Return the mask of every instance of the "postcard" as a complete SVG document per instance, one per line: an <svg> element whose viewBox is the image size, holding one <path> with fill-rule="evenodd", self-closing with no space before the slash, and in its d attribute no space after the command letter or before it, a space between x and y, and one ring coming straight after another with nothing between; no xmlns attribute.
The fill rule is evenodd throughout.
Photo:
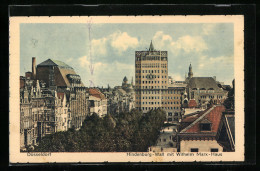
<svg viewBox="0 0 260 171"><path fill-rule="evenodd" d="M174 16L166 15L164 16L92 16L10 17L10 59L10 70L9 74L10 94L9 126L10 136L9 154L11 163L70 163L137 162L195 162L244 161L244 15L200 15Z"/></svg>

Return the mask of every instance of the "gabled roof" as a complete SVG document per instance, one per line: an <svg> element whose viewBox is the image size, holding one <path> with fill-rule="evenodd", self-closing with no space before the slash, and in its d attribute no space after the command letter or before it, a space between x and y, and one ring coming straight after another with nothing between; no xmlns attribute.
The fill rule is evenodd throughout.
<svg viewBox="0 0 260 171"><path fill-rule="evenodd" d="M215 80L213 79L215 78L209 77L193 77L189 80L188 87L192 89L195 88L200 88L198 89L205 88L207 90L213 88L215 90L221 90L218 86Z"/></svg>
<svg viewBox="0 0 260 171"><path fill-rule="evenodd" d="M88 91L89 89L89 95L92 96L97 97L95 98L105 99L105 95L102 93L97 89L93 88L89 88Z"/></svg>
<svg viewBox="0 0 260 171"><path fill-rule="evenodd" d="M222 112L226 109L224 108L226 107L218 105L220 106L214 106L207 110L202 112L204 114L198 116L195 120L180 132L181 133L192 133L194 136L194 133L200 133L201 135L200 127L200 123L206 120L208 121L206 122L212 123L211 131L206 133L217 133L218 129L221 120Z"/></svg>
<svg viewBox="0 0 260 171"><path fill-rule="evenodd" d="M56 66L63 67L69 69L73 69L73 68L61 61L50 59L47 60L37 65L38 66Z"/></svg>

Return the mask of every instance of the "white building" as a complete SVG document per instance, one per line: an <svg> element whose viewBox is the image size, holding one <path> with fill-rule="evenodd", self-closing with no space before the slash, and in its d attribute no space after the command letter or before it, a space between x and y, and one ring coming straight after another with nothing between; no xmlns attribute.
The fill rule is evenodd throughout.
<svg viewBox="0 0 260 171"><path fill-rule="evenodd" d="M89 91L89 99L90 105L89 103L90 112L91 116L94 112L95 113L99 115L99 117L104 117L107 113L107 99L106 99L104 94L101 93L98 89L90 88Z"/></svg>

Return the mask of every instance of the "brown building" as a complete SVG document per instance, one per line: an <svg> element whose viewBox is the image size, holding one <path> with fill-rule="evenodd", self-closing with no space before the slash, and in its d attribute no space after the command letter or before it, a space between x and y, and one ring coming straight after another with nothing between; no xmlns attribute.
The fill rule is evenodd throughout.
<svg viewBox="0 0 260 171"><path fill-rule="evenodd" d="M47 87L53 86L62 87L82 87L84 86L79 75L76 74L73 68L63 62L56 60L49 59L37 65L36 74L37 79L39 80L43 80L46 84Z"/></svg>
<svg viewBox="0 0 260 171"><path fill-rule="evenodd" d="M180 115L181 110L182 96L185 91L185 87L176 87L168 85L169 81L168 76L168 55L167 51L159 51L154 49L152 42L151 41L150 47L148 51L135 51L135 79L136 105L135 105L137 109L141 110L145 113L153 109L162 108L168 113L169 117L176 113Z"/></svg>
<svg viewBox="0 0 260 171"><path fill-rule="evenodd" d="M20 142L21 150L27 150L23 147L30 147L31 145L35 145L46 135L61 131L65 131L73 127L79 130L85 118L89 113L88 103L89 97L87 89L83 85L80 78L71 67L62 62L49 59L38 65L36 70L36 60L33 56L32 61L32 72L26 72L25 77L21 76L20 79ZM36 76L39 79L35 79Z"/></svg>

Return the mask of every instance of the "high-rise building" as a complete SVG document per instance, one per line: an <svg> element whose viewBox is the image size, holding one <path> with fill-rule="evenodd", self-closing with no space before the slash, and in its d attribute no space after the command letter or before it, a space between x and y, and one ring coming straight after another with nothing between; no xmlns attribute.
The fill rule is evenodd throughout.
<svg viewBox="0 0 260 171"><path fill-rule="evenodd" d="M152 41L150 44L149 50L145 51L135 51L135 80L136 102L136 108L143 111L145 113L153 109L161 108L166 111L168 116L176 115L180 115L181 107L182 95L185 90L185 87L181 88L168 87L169 82L168 77L168 55L167 51L155 50Z"/></svg>

